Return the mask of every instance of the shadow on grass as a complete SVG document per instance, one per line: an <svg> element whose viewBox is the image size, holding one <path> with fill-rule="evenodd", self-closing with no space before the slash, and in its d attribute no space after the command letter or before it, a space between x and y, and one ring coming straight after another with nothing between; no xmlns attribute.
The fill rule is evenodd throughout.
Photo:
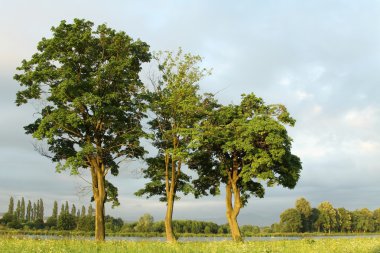
<svg viewBox="0 0 380 253"><path fill-rule="evenodd" d="M370 253L380 253L380 246L378 246L374 248Z"/></svg>

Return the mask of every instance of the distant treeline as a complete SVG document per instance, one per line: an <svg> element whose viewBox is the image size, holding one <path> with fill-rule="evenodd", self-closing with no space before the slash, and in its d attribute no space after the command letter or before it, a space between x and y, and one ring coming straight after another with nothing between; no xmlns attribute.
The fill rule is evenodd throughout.
<svg viewBox="0 0 380 253"><path fill-rule="evenodd" d="M350 211L344 208L334 208L331 203L326 201L319 204L317 208L313 208L305 198L301 198L296 201L294 208L288 209L281 213L279 223L275 223L268 227L262 227L251 225L245 225L240 227L241 232L247 236L262 233L276 233L291 232L295 233L314 232L322 232L326 233L335 232L351 233L376 232L380 232L380 208L372 211L366 208ZM90 232L94 231L95 223L94 210L92 206L77 208L74 204L70 205L66 200L61 206L60 211L58 211L58 201L54 202L52 214L46 218L44 214L44 203L42 199L37 200L37 202L26 201L23 197L15 202L12 196L9 202L8 210L0 220L0 224L9 228L16 229L30 230L39 229L65 231L79 231ZM108 215L105 217L106 233L156 233L160 234L165 232L165 226L164 221L154 221L153 215L145 214L138 219L138 221L125 223L121 218L116 218ZM203 234L226 234L230 233L229 224L219 225L213 222L190 220L173 220L173 228L176 233Z"/></svg>
<svg viewBox="0 0 380 253"><path fill-rule="evenodd" d="M8 210L0 220L0 224L9 228L16 229L30 230L37 229L54 230L77 231L85 231L89 232L94 231L95 221L94 210L91 204L87 209L84 205L79 209L73 203L70 208L68 201L61 205L60 211L58 213L58 201L54 202L52 214L46 218L44 214L44 201L41 199L34 203L27 201L27 205L23 197L15 203L14 198L11 197L9 203ZM117 218L107 215L105 218L106 231L114 233L132 233L136 232L151 233L165 233L165 228L164 221L159 221L155 222L153 216L149 214L145 214L135 222L125 223L121 218ZM174 232L179 233L206 234L226 234L230 233L228 224L220 225L212 222L189 220L174 220L173 223ZM257 226L246 225L241 227L242 233L259 233L261 229Z"/></svg>
<svg viewBox="0 0 380 253"><path fill-rule="evenodd" d="M19 229L47 229L68 230L93 231L95 226L94 215L94 208L90 205L87 209L87 213L84 205L79 210L73 203L70 209L68 201L61 205L60 213L58 210L58 201L54 202L52 214L46 219L45 219L43 199L40 199L33 203L29 200L27 206L24 197L17 201L16 205L13 197L11 197L9 203L7 211L0 220L0 223L10 228Z"/></svg>
<svg viewBox="0 0 380 253"><path fill-rule="evenodd" d="M319 204L317 208L312 208L309 202L304 198L300 198L295 202L295 207L285 210L280 216L280 223L273 224L270 229L271 232L323 232L327 233L334 232L353 232L357 233L368 232L380 232L380 208L373 211L366 208L358 209L354 211L350 211L342 207L340 208L334 208L330 202L326 201Z"/></svg>

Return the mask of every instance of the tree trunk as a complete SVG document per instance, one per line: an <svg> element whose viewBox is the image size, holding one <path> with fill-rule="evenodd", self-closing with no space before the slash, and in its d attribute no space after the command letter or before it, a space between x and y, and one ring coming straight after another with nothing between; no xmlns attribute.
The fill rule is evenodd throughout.
<svg viewBox="0 0 380 253"><path fill-rule="evenodd" d="M173 233L172 219L174 203L174 196L170 194L169 193L167 204L167 208L165 218L165 224L166 238L168 242L174 243L176 242L176 238L174 232Z"/></svg>
<svg viewBox="0 0 380 253"><path fill-rule="evenodd" d="M237 221L237 217L240 211L241 206L240 199L240 193L237 189L236 185L233 186L233 181L232 183L230 179L228 183L226 186L226 209L227 207L226 215L230 228L232 237L235 242L241 242L242 238L239 226ZM232 206L232 196L234 199L234 206Z"/></svg>
<svg viewBox="0 0 380 253"><path fill-rule="evenodd" d="M93 194L95 202L95 240L98 241L104 241L105 239L105 222L104 215L105 217L104 207L106 195L105 192L105 178L103 174L103 168L97 168L92 175L93 177Z"/></svg>
<svg viewBox="0 0 380 253"><path fill-rule="evenodd" d="M177 192L175 191L177 176L177 172L179 175L180 169L180 162L178 165L178 171L176 170L177 166L173 158L171 160L171 167L170 164L170 157L169 153L166 153L165 158L165 185L167 202L167 206L165 218L165 226L166 236L167 242L175 243L176 242L176 238L174 233L172 224L172 220L174 205L175 193ZM175 141L173 145L175 146ZM170 173L170 177L169 179L169 175ZM171 170L170 172L168 171Z"/></svg>
<svg viewBox="0 0 380 253"><path fill-rule="evenodd" d="M104 241L105 239L105 234L104 209L104 201L99 200L101 199L96 199L95 202L96 202L95 219L95 240L98 241Z"/></svg>

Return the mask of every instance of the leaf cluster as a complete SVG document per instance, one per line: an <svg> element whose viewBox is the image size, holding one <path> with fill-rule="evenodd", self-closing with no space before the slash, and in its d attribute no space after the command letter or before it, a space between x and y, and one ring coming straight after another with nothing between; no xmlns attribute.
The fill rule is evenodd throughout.
<svg viewBox="0 0 380 253"><path fill-rule="evenodd" d="M262 183L266 182L267 186L279 184L292 189L298 180L301 167L300 159L291 153L291 138L287 135L286 125L293 126L295 122L283 105L266 105L262 99L252 93L247 95L243 93L240 105L233 105L221 106L212 113L199 127L197 142L198 148L190 160L189 167L197 172L200 177L193 182L200 191L200 195L210 194L214 195L219 192L220 183L227 183L233 170L237 170L237 185L241 193L242 203L246 204L248 198L252 195L259 197L264 197L264 187ZM234 160L239 165L235 169Z"/></svg>
<svg viewBox="0 0 380 253"><path fill-rule="evenodd" d="M49 38L43 38L38 44L38 52L33 55L30 60L23 60L18 73L14 77L24 89L17 92L16 104L21 105L31 100L38 100L41 104L37 119L25 128L27 134L32 134L34 138L47 141L52 160L57 163L57 171L70 169L72 174L77 174L79 168L87 168L91 166L88 160L95 159L105 167L104 176L109 171L114 175L118 175L119 161L125 158L142 157L144 150L140 145L139 137L144 136L140 122L145 115L146 103L142 95L143 85L139 77L141 64L150 60L149 45L139 40L134 41L123 32L117 32L103 24L94 29L92 22L79 19L75 19L73 23L69 24L63 21L56 27L52 28L53 37ZM117 200L114 188L109 185L109 198Z"/></svg>

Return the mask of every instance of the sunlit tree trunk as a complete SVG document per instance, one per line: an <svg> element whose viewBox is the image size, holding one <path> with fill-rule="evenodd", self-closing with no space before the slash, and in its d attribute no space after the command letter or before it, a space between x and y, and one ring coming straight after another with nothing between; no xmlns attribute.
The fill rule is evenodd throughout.
<svg viewBox="0 0 380 253"><path fill-rule="evenodd" d="M236 160L234 160L232 171L228 171L229 178L226 187L226 215L230 228L232 237L235 242L239 242L242 241L242 238L239 226L237 221L237 217L239 213L242 206L240 195L240 191L237 186L238 174L238 166Z"/></svg>
<svg viewBox="0 0 380 253"><path fill-rule="evenodd" d="M172 219L174 203L174 196L168 196L167 207L165 218L165 224L166 238L168 242L176 242L176 238L173 230Z"/></svg>
<svg viewBox="0 0 380 253"><path fill-rule="evenodd" d="M166 238L168 242L176 243L176 237L173 230L172 220L174 205L175 197L175 193L177 176L179 175L180 171L180 162L178 165L178 171L177 169L177 165L173 158L171 160L171 164L170 161L170 155L167 153L165 157L165 170L166 168L165 177L166 184L165 186L166 188L167 206L165 218L165 224ZM169 166L171 171L169 172ZM170 177L169 179L169 174L170 172Z"/></svg>
<svg viewBox="0 0 380 253"><path fill-rule="evenodd" d="M105 222L104 218L105 216L104 207L106 198L105 185L104 169L104 165L99 166L92 166L91 168L93 187L93 193L95 204L95 241L105 241Z"/></svg>

